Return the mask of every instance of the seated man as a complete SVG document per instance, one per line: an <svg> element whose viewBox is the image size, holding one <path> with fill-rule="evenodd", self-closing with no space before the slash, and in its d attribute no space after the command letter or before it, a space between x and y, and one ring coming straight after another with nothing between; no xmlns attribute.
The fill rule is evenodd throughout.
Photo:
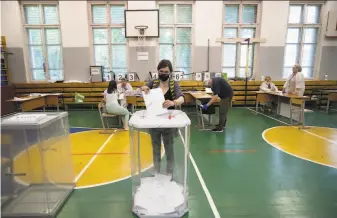
<svg viewBox="0 0 337 218"><path fill-rule="evenodd" d="M126 94L133 91L133 90L132 86L127 81L125 78L122 78L122 79L117 86L117 88L118 92L123 99L120 99L120 102L123 107L128 107L128 109L131 108L131 105L126 105L126 97L124 96L128 95Z"/></svg>
<svg viewBox="0 0 337 218"><path fill-rule="evenodd" d="M266 76L264 81L262 83L260 87L260 91L271 92L269 91L276 92L278 91L278 89L273 82L272 84L271 78L270 76ZM264 113L265 110L268 110L270 113L272 110L272 106L271 102L266 102L268 103L261 103L262 106L261 109Z"/></svg>

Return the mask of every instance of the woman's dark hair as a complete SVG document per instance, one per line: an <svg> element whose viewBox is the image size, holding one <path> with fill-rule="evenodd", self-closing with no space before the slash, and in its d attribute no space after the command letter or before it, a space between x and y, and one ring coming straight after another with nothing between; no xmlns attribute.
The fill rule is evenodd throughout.
<svg viewBox="0 0 337 218"><path fill-rule="evenodd" d="M117 90L117 85L116 81L112 80L109 82L109 85L107 91L108 94L112 94L113 92Z"/></svg>
<svg viewBox="0 0 337 218"><path fill-rule="evenodd" d="M164 59L160 61L157 67L158 72L160 69L168 67L171 73L172 71L173 73L173 68L171 63L170 60Z"/></svg>

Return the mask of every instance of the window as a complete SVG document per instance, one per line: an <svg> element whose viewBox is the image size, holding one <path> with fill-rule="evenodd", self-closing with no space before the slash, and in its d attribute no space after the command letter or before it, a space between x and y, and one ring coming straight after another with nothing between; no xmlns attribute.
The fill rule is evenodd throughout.
<svg viewBox="0 0 337 218"><path fill-rule="evenodd" d="M192 42L192 30L193 26L192 11L192 4L185 3L187 4L159 4L160 22L160 28L159 51L159 60L166 59L171 61L173 65L174 71L182 71L186 74L191 73L191 64ZM184 78L188 78L191 76L187 76Z"/></svg>
<svg viewBox="0 0 337 218"><path fill-rule="evenodd" d="M318 36L320 29L320 17L321 5L302 4L298 5L290 5L289 10L288 25L284 58L283 78L287 78L292 71L293 65L297 63L301 64L302 68L302 72L305 78L313 78L314 74L314 69L317 46Z"/></svg>
<svg viewBox="0 0 337 218"><path fill-rule="evenodd" d="M64 78L63 73L63 66L62 47L60 27L58 13L58 6L55 4L23 4L24 22L24 27L27 37L29 64L29 68L31 75L31 79L35 81L52 80L61 80Z"/></svg>
<svg viewBox="0 0 337 218"><path fill-rule="evenodd" d="M258 3L253 3L227 4L227 2L224 6L223 27L223 38L242 38L241 42L235 42L223 43L222 48L223 52L222 57L222 71L226 73L229 78L238 77L245 77L247 57L247 52L248 46L246 42L244 42L244 38L256 38L258 34L257 35L258 19ZM250 45L248 57L248 71L250 77L253 72L254 64L255 44Z"/></svg>
<svg viewBox="0 0 337 218"><path fill-rule="evenodd" d="M91 16L91 20L90 24L92 32L93 51L93 55L94 65L99 66L103 66L103 72L105 78L112 70L116 75L121 73L126 74L127 70L127 41L125 37L124 22L124 12L126 5L124 4L90 4Z"/></svg>

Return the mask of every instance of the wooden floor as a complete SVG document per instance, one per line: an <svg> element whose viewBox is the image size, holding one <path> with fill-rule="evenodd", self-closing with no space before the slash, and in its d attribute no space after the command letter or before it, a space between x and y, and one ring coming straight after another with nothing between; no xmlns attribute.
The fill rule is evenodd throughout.
<svg viewBox="0 0 337 218"><path fill-rule="evenodd" d="M233 108L229 113L227 128L223 133L214 133L197 130L194 126L196 118L192 117L191 140L191 152L189 168L189 213L183 217L204 218L220 217L225 218L247 217L251 218L277 218L281 217L298 218L336 218L337 210L337 113L327 114L315 111L306 115L307 124L314 127L305 130L283 125L283 119L269 115L256 115L247 108ZM77 188L59 213L57 218L104 218L108 217L121 218L135 217L131 211L132 199L131 182L129 178L130 162L129 136L128 132L117 132L113 134L99 134L96 128L100 128L99 116L97 111L70 111L69 116L71 127L71 150ZM142 155L144 169L151 167L152 161L151 139L145 132L141 136L144 146L144 151Z"/></svg>

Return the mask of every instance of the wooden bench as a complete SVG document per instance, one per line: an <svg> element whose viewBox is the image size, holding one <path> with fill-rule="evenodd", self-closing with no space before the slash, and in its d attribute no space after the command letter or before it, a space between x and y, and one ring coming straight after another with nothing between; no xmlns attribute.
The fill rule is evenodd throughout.
<svg viewBox="0 0 337 218"><path fill-rule="evenodd" d="M26 83L20 83L14 84L17 97L18 96L23 94L36 93L52 93L57 92L63 94L63 100L61 105L75 105L73 94L76 92L85 96L85 105L98 104L103 97L102 94L108 87L108 82L103 82L101 83ZM232 81L230 84L234 91L233 101L233 106L254 106L256 102L256 91L258 91L262 81L248 81L247 88L246 87L245 81ZM306 88L305 95L309 96L316 95L316 96L320 95L319 89L337 89L337 81L306 81ZM195 90L204 91L204 87L203 82L193 81L180 81L179 83L184 93ZM142 86L146 84L146 82L130 82L134 89ZM329 94L323 93L321 97L321 104L326 106L328 95ZM192 101L192 97L186 93L185 98L186 103L183 105L191 105ZM273 81L277 87L281 90L285 81ZM137 106L145 106L141 100L137 101Z"/></svg>

